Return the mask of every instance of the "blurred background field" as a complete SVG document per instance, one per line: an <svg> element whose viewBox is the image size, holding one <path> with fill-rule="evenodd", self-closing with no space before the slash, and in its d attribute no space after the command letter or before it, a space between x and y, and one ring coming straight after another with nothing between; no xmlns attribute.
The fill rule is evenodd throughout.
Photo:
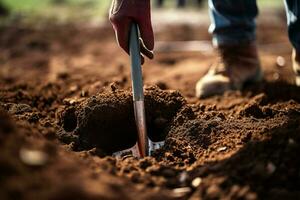
<svg viewBox="0 0 300 200"><path fill-rule="evenodd" d="M60 23L73 22L83 23L88 22L96 22L102 21L107 19L107 14L111 1L112 0L0 0L0 4L2 4L2 16L1 23L17 22L25 22L34 24L38 22L42 22L49 21ZM283 7L283 2L280 0L257 0L260 8L270 7L268 8L279 8ZM197 12L199 9L203 12L207 12L207 1L203 0L202 6L200 7L196 5L195 0L187 0L187 6L183 9L186 9L192 12ZM176 0L165 0L163 8L157 9L158 10L166 9L170 11L175 11L176 7ZM155 0L152 0L153 6L155 9L156 2Z"/></svg>

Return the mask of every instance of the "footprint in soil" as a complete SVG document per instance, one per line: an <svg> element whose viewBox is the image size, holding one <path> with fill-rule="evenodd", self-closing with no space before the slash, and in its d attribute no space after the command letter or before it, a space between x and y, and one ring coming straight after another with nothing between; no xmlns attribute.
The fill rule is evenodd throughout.
<svg viewBox="0 0 300 200"><path fill-rule="evenodd" d="M95 147L106 154L110 154L114 152L130 148L137 142L137 132L134 118L134 114L132 96L130 91L118 90L107 92L105 92L89 98L80 105L76 107L72 107L66 108L64 112L62 112L60 121L64 130L59 132L58 135L61 140L66 143L74 142L73 149L78 151L91 149ZM186 105L186 101L179 92L173 91L164 91L155 86L152 86L145 89L145 105L147 125L147 129L149 137L152 141L160 141L164 140L168 132L168 127L173 119L182 107Z"/></svg>

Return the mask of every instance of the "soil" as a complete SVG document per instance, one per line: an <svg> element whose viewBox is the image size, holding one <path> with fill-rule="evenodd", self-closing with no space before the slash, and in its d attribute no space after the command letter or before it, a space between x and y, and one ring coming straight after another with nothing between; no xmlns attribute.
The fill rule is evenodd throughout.
<svg viewBox="0 0 300 200"><path fill-rule="evenodd" d="M111 91L98 94L87 99L76 108L72 106L66 108L61 115L61 122L63 129L59 135L61 140L67 143L74 142L74 150L89 150L93 148L97 148L107 155L133 147L136 143L137 139L137 132L134 115L132 92L119 90L115 86L111 85ZM145 89L145 108L147 119L146 123L148 128L147 133L150 139L155 142L164 141L167 134L165 129L182 106L186 103L184 99L179 93L175 91L171 93L161 90L157 87L153 86Z"/></svg>
<svg viewBox="0 0 300 200"><path fill-rule="evenodd" d="M155 151L153 156L139 159L127 155L119 159L109 156L114 151L131 146L136 139L136 133L133 113L129 65L127 56L116 45L111 28L108 24L98 27L84 27L80 25L50 25L32 28L17 24L0 27L0 146L1 150L0 163L0 195L2 199L200 199L300 199L300 162L297 155L300 150L300 88L295 86L290 61L291 49L284 31L286 27L283 20L272 24L260 19L258 29L258 42L264 74L264 81L255 85L249 85L242 91L230 91L222 95L200 100L194 97L194 86L196 82L216 60L217 54L212 52L188 53L157 53L154 61L147 61L143 68L146 87L146 111L148 131L153 140L167 140L162 149ZM210 37L206 32L208 26L180 25L171 25L156 32L157 39L178 40L178 36L184 35L184 40L200 39L209 41Z"/></svg>

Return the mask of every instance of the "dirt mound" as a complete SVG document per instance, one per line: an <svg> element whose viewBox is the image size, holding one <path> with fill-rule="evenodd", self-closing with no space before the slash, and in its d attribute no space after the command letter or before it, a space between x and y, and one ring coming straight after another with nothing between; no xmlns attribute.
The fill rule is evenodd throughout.
<svg viewBox="0 0 300 200"><path fill-rule="evenodd" d="M300 120L300 112L299 107L294 108L292 112L284 112L282 109L270 122L271 126L265 127L265 123L261 122L261 128L258 127L245 146L229 158L219 162L210 162L194 170L192 177L205 177L202 185L194 195L194 199L201 198L211 198L248 199L295 199L299 198L300 177L299 172L300 163L298 158L298 153L300 149L300 128L299 124ZM290 108L294 106L286 104L286 108ZM257 140L264 137L266 140ZM212 190L215 192L208 192Z"/></svg>
<svg viewBox="0 0 300 200"><path fill-rule="evenodd" d="M148 131L153 139L159 140L166 136L166 143L162 149L155 152L154 156L142 159L126 156L120 159L108 156L103 150L108 147L110 151L118 150L119 144L126 144L120 148L130 146L136 136L131 92L130 69L127 56L118 48L110 25L102 28L62 25L32 28L17 24L0 28L0 106L5 112L0 111L0 199L192 199L299 199L299 155L300 88L293 85L294 78L290 60L291 51L288 39L281 31L287 27L285 23L266 23L258 30L258 41L265 46L258 45L266 81L256 85L249 85L244 91L231 91L224 94L201 100L194 97L194 85L216 59L215 54L205 53L156 53L156 59L146 62L143 71L145 84L157 84L160 89L152 87L146 89L146 106ZM183 27L169 27L158 35L158 40L177 40L176 35L169 33L184 32ZM207 35L207 28L201 26L189 29L193 35ZM285 60L284 66L277 64L279 55ZM175 89L181 91L182 97L178 92L162 91L166 89Z"/></svg>
<svg viewBox="0 0 300 200"><path fill-rule="evenodd" d="M75 141L77 150L90 149L96 147L105 152L110 153L126 149L131 147L137 142L137 131L134 116L132 95L130 91L119 90L101 93L88 99L76 108L71 107L66 109L62 118L62 123L65 130L70 132L62 134L61 137L64 141ZM145 105L147 124L147 129L149 137L152 141L161 141L165 139L167 133L166 129L181 107L185 105L186 103L183 97L176 91L170 92L161 90L157 87L148 87L145 91Z"/></svg>
<svg viewBox="0 0 300 200"><path fill-rule="evenodd" d="M73 152L67 152L62 148L42 137L36 137L41 133L36 129L31 129L32 126L25 122L17 124L7 112L0 110L0 147L1 151L0 160L0 182L1 188L0 195L2 200L17 199L49 199L53 200L68 199L134 199L138 196L144 199L172 199L169 192L160 190L159 194L155 194L159 190L152 191L136 187L125 179L111 175L106 172L101 170L101 165L96 166L99 170L95 173L95 166L90 159L81 159L73 154ZM109 159L105 159L104 162L109 163ZM81 156L86 154L82 152Z"/></svg>

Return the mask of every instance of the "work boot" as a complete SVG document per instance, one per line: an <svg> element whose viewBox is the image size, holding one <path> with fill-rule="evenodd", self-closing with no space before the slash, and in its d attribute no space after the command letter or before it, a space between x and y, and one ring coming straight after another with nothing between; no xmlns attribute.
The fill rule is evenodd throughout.
<svg viewBox="0 0 300 200"><path fill-rule="evenodd" d="M295 73L296 77L296 85L299 86L300 86L300 52L297 52L294 48L292 56L293 64L293 69Z"/></svg>
<svg viewBox="0 0 300 200"><path fill-rule="evenodd" d="M226 46L222 46L218 47L219 56L221 60L210 68L206 75L199 80L196 85L196 96L199 98L203 98L214 95L222 94L226 91L231 90L238 90L242 89L246 82L257 82L261 80L263 76L257 52L256 43L249 43L249 44Z"/></svg>

